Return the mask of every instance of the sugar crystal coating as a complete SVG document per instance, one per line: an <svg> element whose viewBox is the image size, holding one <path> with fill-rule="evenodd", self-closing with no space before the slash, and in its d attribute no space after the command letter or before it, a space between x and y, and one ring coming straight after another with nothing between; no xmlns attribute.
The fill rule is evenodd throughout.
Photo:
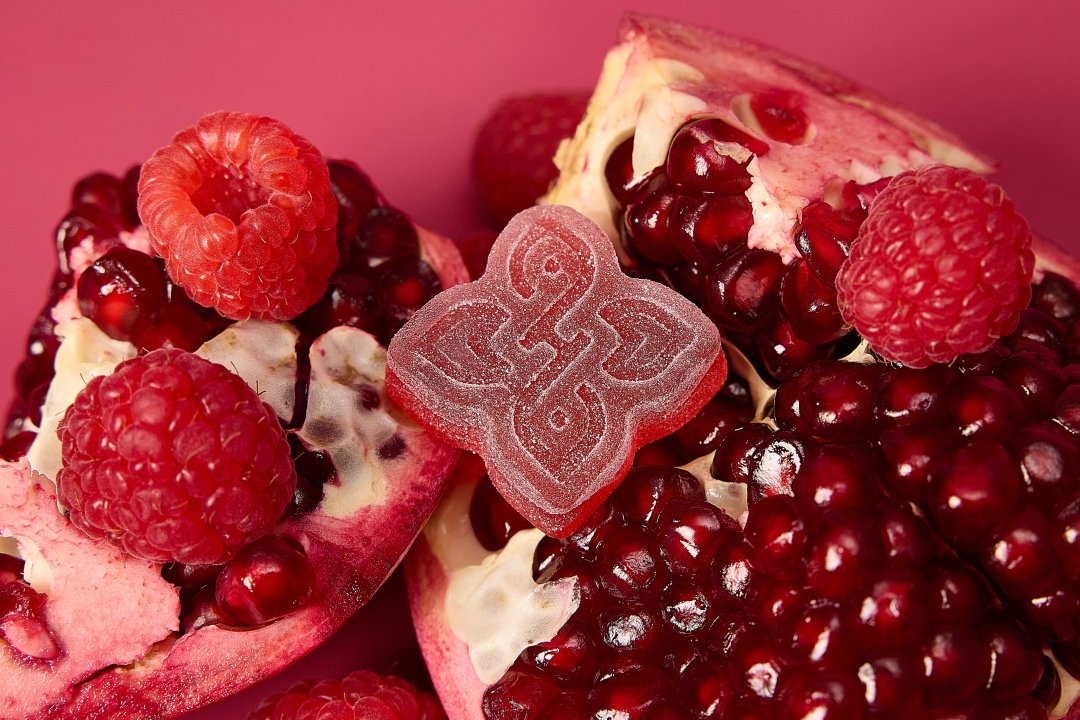
<svg viewBox="0 0 1080 720"><path fill-rule="evenodd" d="M494 484L514 508L550 536L565 537L618 485L638 447L673 431L696 413L725 380L726 366L718 330L699 309L670 289L650 281L629 278L621 273L610 241L592 221L564 206L530 208L516 216L494 243L485 274L476 282L450 289L429 302L395 337L388 348L387 387L392 397L444 440L482 455Z"/></svg>

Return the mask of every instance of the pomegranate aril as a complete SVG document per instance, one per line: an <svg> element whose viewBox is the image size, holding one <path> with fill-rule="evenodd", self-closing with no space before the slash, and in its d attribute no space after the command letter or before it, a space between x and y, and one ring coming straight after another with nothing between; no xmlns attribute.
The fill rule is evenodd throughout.
<svg viewBox="0 0 1080 720"><path fill-rule="evenodd" d="M924 370L905 368L890 369L883 373L876 386L874 410L877 421L895 427L908 425L919 422L933 422L941 416L944 408L942 400L946 387L953 379L952 374L947 366L934 366Z"/></svg>
<svg viewBox="0 0 1080 720"><path fill-rule="evenodd" d="M930 475L927 503L930 515L939 531L954 544L964 549L977 547L995 525L1012 514L1023 490L1022 481L1016 468L1000 444L978 440L945 452L935 463Z"/></svg>
<svg viewBox="0 0 1080 720"><path fill-rule="evenodd" d="M659 554L669 571L681 576L700 577L707 570L714 554L723 541L737 529L736 523L722 511L710 504L689 498L677 498L669 502L661 514L657 526L658 536L655 540Z"/></svg>
<svg viewBox="0 0 1080 720"><path fill-rule="evenodd" d="M0 553L0 587L12 582L23 580L24 562L21 557Z"/></svg>
<svg viewBox="0 0 1080 720"><path fill-rule="evenodd" d="M689 196L679 196L674 201L667 219L668 236L684 258L707 265L716 264L745 246L745 240L753 223L750 201L744 195L712 195L699 197Z"/></svg>
<svg viewBox="0 0 1080 720"><path fill-rule="evenodd" d="M559 683L568 683L580 676L590 676L595 672L597 660L595 641L587 627L582 623L571 621L562 627L551 640L539 643L528 648L522 654L522 661L534 668L549 675Z"/></svg>
<svg viewBox="0 0 1080 720"><path fill-rule="evenodd" d="M791 492L795 495L800 511L809 516L815 516L831 511L855 512L870 505L875 494L867 483L875 470L875 459L866 446L855 444L825 444L807 447L804 451L802 461L791 484Z"/></svg>
<svg viewBox="0 0 1080 720"><path fill-rule="evenodd" d="M822 282L811 270L805 260L796 260L786 269L781 286L781 300L785 315L797 337L808 343L827 344L840 338L850 330L845 324L837 306L835 290Z"/></svg>
<svg viewBox="0 0 1080 720"><path fill-rule="evenodd" d="M788 378L798 370L808 364L826 358L830 350L829 346L810 342L800 337L783 313L778 311L774 313L754 335L754 346L757 352L757 356L769 376L781 381Z"/></svg>
<svg viewBox="0 0 1080 720"><path fill-rule="evenodd" d="M1006 344L1015 347L1025 340L1044 346L1053 352L1059 359L1066 356L1068 330L1065 325L1046 313L1028 307L1020 313L1020 321L1015 330L1005 338Z"/></svg>
<svg viewBox="0 0 1080 720"><path fill-rule="evenodd" d="M706 720L716 720L727 717L726 712L735 699L734 693L726 676L722 664L716 662L702 661L692 666L681 675L677 691L680 705L688 711L691 717Z"/></svg>
<svg viewBox="0 0 1080 720"><path fill-rule="evenodd" d="M362 275L354 274L340 274L331 278L326 294L297 320L298 324L313 336L317 336L335 327L348 326L375 333L381 328L382 315L378 294L370 281Z"/></svg>
<svg viewBox="0 0 1080 720"><path fill-rule="evenodd" d="M469 512L472 529L480 543L489 551L496 551L505 547L511 536L520 530L528 529L532 526L512 508L495 489L486 475L477 485L471 500Z"/></svg>
<svg viewBox="0 0 1080 720"><path fill-rule="evenodd" d="M616 146L609 156L605 166L604 176L609 189L619 204L627 204L634 197L636 189L639 183L635 183L632 162L634 138L630 136Z"/></svg>
<svg viewBox="0 0 1080 720"><path fill-rule="evenodd" d="M1047 271L1040 282L1034 286L1031 306L1036 308L1062 322L1067 322L1080 317L1080 290L1071 280L1056 273Z"/></svg>
<svg viewBox="0 0 1080 720"><path fill-rule="evenodd" d="M804 367L786 384L777 390L775 410L776 418L781 427L791 428L805 435L821 437L832 440L858 439L871 435L874 430L874 412L873 391L881 371L877 365L836 362L816 364Z"/></svg>
<svg viewBox="0 0 1080 720"><path fill-rule="evenodd" d="M1015 353L1001 362L994 370L994 375L1003 381L1019 395L1025 413L1030 416L1042 412L1052 403L1068 383L1068 376L1056 363L1044 356L1028 352Z"/></svg>
<svg viewBox="0 0 1080 720"><path fill-rule="evenodd" d="M221 609L242 624L251 626L263 624L295 611L307 603L315 591L315 573L303 550L290 541L278 536L266 536L245 547L223 567L216 580L216 600Z"/></svg>
<svg viewBox="0 0 1080 720"><path fill-rule="evenodd" d="M672 242L668 234L669 222L677 196L666 184L665 179L662 175L651 180L638 192L636 200L627 207L624 219L627 247L634 253L650 263L662 266L676 265L686 261L678 246Z"/></svg>
<svg viewBox="0 0 1080 720"><path fill-rule="evenodd" d="M196 311L186 305L178 304L168 304L137 324L130 340L141 350L147 351L170 347L193 352L209 339L213 331L212 326Z"/></svg>
<svg viewBox="0 0 1080 720"><path fill-rule="evenodd" d="M626 520L644 526L655 528L660 514L670 501L680 497L704 500L705 496L700 484L694 476L683 470L669 467L642 465L630 471L619 487L618 494Z"/></svg>
<svg viewBox="0 0 1080 720"><path fill-rule="evenodd" d="M807 135L811 125L803 108L805 100L802 95L797 92L779 89L771 89L752 93L749 102L749 106L762 130L770 139L789 144L801 144L807 141Z"/></svg>
<svg viewBox="0 0 1080 720"><path fill-rule="evenodd" d="M803 208L800 228L796 235L796 246L807 265L825 286L832 289L835 299L835 279L840 267L848 257L851 246L858 233L858 225L845 220L829 205L822 201L816 201Z"/></svg>
<svg viewBox="0 0 1080 720"><path fill-rule="evenodd" d="M922 504L926 499L929 474L932 463L955 439L952 433L935 426L914 425L890 428L883 433L878 441L880 450L886 462L888 470L883 476L884 484L894 496Z"/></svg>
<svg viewBox="0 0 1080 720"><path fill-rule="evenodd" d="M764 155L768 150L767 144L737 129L717 118L706 118L686 124L675 134L668 152L666 171L671 181L679 190L691 192L742 193L751 187L751 178L746 167L753 155Z"/></svg>
<svg viewBox="0 0 1080 720"><path fill-rule="evenodd" d="M338 160L327 161L331 189L338 202L339 210L337 225L341 266L349 264L351 247L349 240L355 238L361 222L373 208L380 204L378 195L369 178L353 162Z"/></svg>
<svg viewBox="0 0 1080 720"><path fill-rule="evenodd" d="M974 439L992 440L1006 438L1013 430L1016 422L1023 417L1023 405L1019 394L999 379L991 376L964 376L956 380L949 388L946 399L946 407L955 426L963 436Z"/></svg>
<svg viewBox="0 0 1080 720"><path fill-rule="evenodd" d="M350 254L348 263L345 267L354 271L363 272L370 268L375 268L392 259L401 258L416 260L419 256L419 240L416 230L408 218L398 210L388 207L374 207L360 221L355 237L350 240Z"/></svg>
<svg viewBox="0 0 1080 720"><path fill-rule="evenodd" d="M749 422L753 417L753 408L751 399L744 385L740 384L737 379L733 379L703 407L691 420L669 437L677 447L681 459L678 464L684 464L708 454L718 448L728 434L737 427Z"/></svg>
<svg viewBox="0 0 1080 720"><path fill-rule="evenodd" d="M752 550L753 565L775 576L786 577L794 572L802 555L806 538L805 527L792 498L785 494L760 499L755 506L755 511L750 517L745 528L746 542Z"/></svg>
<svg viewBox="0 0 1080 720"><path fill-rule="evenodd" d="M128 340L137 327L147 322L166 302L164 281L157 265L151 257L139 251L120 246L111 249L91 264L80 276L77 285L80 311L113 339Z"/></svg>
<svg viewBox="0 0 1080 720"><path fill-rule="evenodd" d="M138 186L141 174L141 165L134 165L127 170L121 181L121 195L123 210L123 218L128 227L134 228L141 224L138 212Z"/></svg>
<svg viewBox="0 0 1080 720"><path fill-rule="evenodd" d="M668 627L679 633L690 635L701 631L709 627L715 619L716 613L706 593L694 583L674 579L663 591L661 598L661 614Z"/></svg>
<svg viewBox="0 0 1080 720"><path fill-rule="evenodd" d="M763 323L779 303L779 286L786 267L775 252L757 249L743 249L728 257L706 273L703 286L705 311L721 326L739 332L751 332Z"/></svg>
<svg viewBox="0 0 1080 720"><path fill-rule="evenodd" d="M627 720L646 720L649 711L662 703L672 694L672 690L661 674L646 668L635 668L615 675L597 684L589 694L587 704L591 718L617 717Z"/></svg>
<svg viewBox="0 0 1080 720"><path fill-rule="evenodd" d="M559 688L551 681L539 674L516 670L511 670L496 683L487 688L483 697L482 706L484 717L490 720L535 720L546 703L559 693Z"/></svg>
<svg viewBox="0 0 1080 720"><path fill-rule="evenodd" d="M617 600L630 601L643 601L655 596L660 588L661 569L650 547L648 539L643 531L632 527L621 527L607 534L599 545L596 562L601 571L596 576L600 587Z"/></svg>
<svg viewBox="0 0 1080 720"><path fill-rule="evenodd" d="M99 172L81 178L75 185L72 192L71 202L72 206L82 204L93 204L105 209L117 215L122 215L124 210L123 204L121 180L109 173Z"/></svg>
<svg viewBox="0 0 1080 720"><path fill-rule="evenodd" d="M768 425L761 423L751 423L735 429L727 436L717 449L710 467L710 474L718 480L748 485L756 463L757 456L762 446L771 436L773 432Z"/></svg>
<svg viewBox="0 0 1080 720"><path fill-rule="evenodd" d="M602 609L597 616L599 627L599 636L602 643L612 650L637 656L654 652L660 649L666 633L662 621L653 610L640 605L625 605L617 604Z"/></svg>
<svg viewBox="0 0 1080 720"><path fill-rule="evenodd" d="M56 231L56 238L60 272L66 276L72 272L72 252L81 247L95 255L119 244L119 234L123 229L123 225L119 218L112 212L96 205L83 203L72 208L61 221Z"/></svg>
<svg viewBox="0 0 1080 720"><path fill-rule="evenodd" d="M385 321L379 338L384 344L388 343L390 337L425 304L442 290L441 282L433 270L423 259L400 256L380 266L379 278L376 284L376 293L382 305Z"/></svg>
<svg viewBox="0 0 1080 720"><path fill-rule="evenodd" d="M1019 465L1027 488L1039 499L1055 501L1071 495L1080 489L1080 450L1074 438L1056 426L1048 423L1022 429L1008 443L1010 454Z"/></svg>

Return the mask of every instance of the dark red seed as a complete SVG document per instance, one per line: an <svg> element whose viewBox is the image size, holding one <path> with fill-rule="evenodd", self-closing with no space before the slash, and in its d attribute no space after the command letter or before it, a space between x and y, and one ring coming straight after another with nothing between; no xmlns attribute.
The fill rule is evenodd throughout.
<svg viewBox="0 0 1080 720"><path fill-rule="evenodd" d="M817 436L832 440L847 440L872 436L875 429L873 391L881 371L879 366L842 362L830 362L807 366L786 383L778 391L775 412L778 423L806 435Z"/></svg>
<svg viewBox="0 0 1080 720"><path fill-rule="evenodd" d="M702 197L688 196L679 196L674 200L667 221L668 236L683 257L693 262L703 263L707 266L716 264L745 246L745 240L754 221L749 200L743 195L711 195Z"/></svg>
<svg viewBox="0 0 1080 720"><path fill-rule="evenodd" d="M1080 316L1080 291L1074 282L1063 276L1049 271L1044 273L1043 279L1034 287L1031 306L1038 309L1060 321L1067 322Z"/></svg>
<svg viewBox="0 0 1080 720"><path fill-rule="evenodd" d="M678 686L678 694L679 704L695 718L703 720L718 720L724 717L729 706L735 702L736 698L724 671L723 662L711 661L704 661L695 664L681 675Z"/></svg>
<svg viewBox="0 0 1080 720"><path fill-rule="evenodd" d="M857 589L861 580L879 563L883 555L880 538L875 528L859 516L828 514L822 518L809 534L806 553L803 559L805 578L810 587L830 599L842 599Z"/></svg>
<svg viewBox="0 0 1080 720"><path fill-rule="evenodd" d="M879 576L860 598L856 599L851 607L856 611L854 629L862 645L871 648L883 650L904 646L908 638L920 636L929 625L929 617L926 611L928 603L924 593L926 588L914 571L899 570L885 573Z"/></svg>
<svg viewBox="0 0 1080 720"><path fill-rule="evenodd" d="M810 363L826 358L831 348L826 345L821 345L810 342L799 336L782 311L777 310L754 335L755 349L767 373L775 379L782 381L788 378L799 369Z"/></svg>
<svg viewBox="0 0 1080 720"><path fill-rule="evenodd" d="M733 689L742 700L772 699L776 694L784 663L778 652L774 649L769 638L762 629L749 628L738 637L731 649L728 662L728 674Z"/></svg>
<svg viewBox="0 0 1080 720"><path fill-rule="evenodd" d="M738 386L744 394L735 397L724 389L718 393L689 421L672 436L685 462L707 455L718 447L729 433L736 428L749 422L753 417L753 409L750 398L744 386Z"/></svg>
<svg viewBox="0 0 1080 720"><path fill-rule="evenodd" d="M789 319L793 332L806 343L827 344L845 335L851 329L845 324L838 308L836 290L822 282L811 270L805 260L797 259L786 268L781 288L781 299L785 316Z"/></svg>
<svg viewBox="0 0 1080 720"><path fill-rule="evenodd" d="M690 473L677 468L645 465L632 469L620 485L618 492L627 522L655 528L660 514L671 500L677 498L686 498L704 502L705 494L700 482Z"/></svg>
<svg viewBox="0 0 1080 720"><path fill-rule="evenodd" d="M1052 403L1068 383L1068 378L1065 372L1052 360L1043 355L1024 352L1017 353L1002 361L994 370L994 375L1003 381L1019 395L1024 411L1030 415L1040 413Z"/></svg>
<svg viewBox="0 0 1080 720"><path fill-rule="evenodd" d="M605 177L608 187L619 204L624 206L631 201L634 196L636 188L640 183L634 183L632 160L634 137L630 136L616 146L610 155L605 165Z"/></svg>
<svg viewBox="0 0 1080 720"><path fill-rule="evenodd" d="M153 259L144 253L119 245L108 251L88 267L79 278L77 288L80 311L94 322L104 332L114 339L128 340L139 326L149 321L150 317L166 304L164 279Z"/></svg>
<svg viewBox="0 0 1080 720"><path fill-rule="evenodd" d="M858 225L844 219L829 205L822 201L815 201L804 207L801 213L801 222L795 241L801 256L820 281L828 287L835 287L835 279L840 267L848 257L851 245L856 239L858 232Z"/></svg>
<svg viewBox="0 0 1080 720"><path fill-rule="evenodd" d="M241 549L233 559L223 567L216 581L216 600L221 609L244 625L259 625L289 614L306 604L315 590L315 574L304 552L286 539L276 536L267 536Z"/></svg>
<svg viewBox="0 0 1080 720"><path fill-rule="evenodd" d="M211 337L212 330L211 325L196 311L184 305L167 304L144 321L140 321L133 332L132 341L140 350L150 351L159 348L172 347L193 352Z"/></svg>
<svg viewBox="0 0 1080 720"><path fill-rule="evenodd" d="M601 588L615 599L625 601L642 601L654 597L661 589L659 580L661 572L658 563L651 550L649 540L642 529L624 525L607 534L600 543L596 558L597 581Z"/></svg>
<svg viewBox="0 0 1080 720"><path fill-rule="evenodd" d="M789 144L801 144L807 141L807 135L810 124L804 109L805 100L801 94L793 91L781 89L771 89L753 93L748 104L763 131L770 139Z"/></svg>
<svg viewBox="0 0 1080 720"><path fill-rule="evenodd" d="M687 261L679 249L671 240L668 233L669 220L676 196L667 184L665 176L661 175L649 181L639 192L635 199L626 209L624 220L628 248L634 253L652 264L663 266L675 265Z"/></svg>
<svg viewBox="0 0 1080 720"><path fill-rule="evenodd" d="M116 215L122 215L124 211L121 181L115 176L108 173L100 172L83 177L77 182L72 191L71 202L73 206L81 204L93 204L105 209Z"/></svg>
<svg viewBox="0 0 1080 720"><path fill-rule="evenodd" d="M927 504L930 515L940 533L963 549L976 547L993 527L1012 514L1023 490L1019 473L1005 451L999 444L985 441L975 441L948 451L936 461L931 472Z"/></svg>
<svg viewBox="0 0 1080 720"><path fill-rule="evenodd" d="M655 541L660 557L671 572L684 576L700 577L704 575L718 547L736 531L737 523L718 508L702 500L687 498L676 498L669 502L660 515Z"/></svg>
<svg viewBox="0 0 1080 720"><path fill-rule="evenodd" d="M664 625L652 611L639 606L625 606L616 604L601 610L598 616L600 641L606 646L616 651L638 655L655 651L660 647L664 634Z"/></svg>
<svg viewBox="0 0 1080 720"><path fill-rule="evenodd" d="M405 257L399 257L380 266L380 277L376 286L376 293L382 306L385 322L381 339L385 341L412 317L416 311L442 290L442 286L438 276L424 260Z"/></svg>
<svg viewBox="0 0 1080 720"><path fill-rule="evenodd" d="M786 495L792 494L792 483L799 472L806 449L806 445L798 435L787 431L779 431L771 435L758 448L754 455L748 485L748 500L752 504L765 497L781 494Z"/></svg>
<svg viewBox="0 0 1080 720"><path fill-rule="evenodd" d="M849 675L839 672L806 671L805 674L797 672L788 680L783 692L785 717L794 720L861 720L865 715L865 702L861 685L857 680Z"/></svg>
<svg viewBox="0 0 1080 720"><path fill-rule="evenodd" d="M705 274L703 287L706 312L719 324L726 328L740 332L751 332L762 324L779 304L779 285L786 268L778 254L765 250L755 249L736 252Z"/></svg>
<svg viewBox="0 0 1080 720"><path fill-rule="evenodd" d="M933 422L942 415L944 408L943 398L946 387L954 377L947 366L937 365L924 369L898 368L887 370L879 379L874 396L874 413L877 420L894 427L920 422Z"/></svg>
<svg viewBox="0 0 1080 720"><path fill-rule="evenodd" d="M990 676L991 653L987 652L986 646L971 628L963 626L955 626L934 634L922 649L926 678L926 689L932 700L941 704L962 703L987 684Z"/></svg>
<svg viewBox="0 0 1080 720"><path fill-rule="evenodd" d="M666 170L671 182L680 190L686 192L741 193L750 188L751 179L746 167L752 155L764 155L768 149L767 145L717 118L707 118L692 122L682 127L673 138L668 154Z"/></svg>
<svg viewBox="0 0 1080 720"><path fill-rule="evenodd" d="M1016 598L1033 598L1050 593L1065 581L1058 567L1058 558L1053 545L1053 532L1047 520L1039 510L1030 506L1013 516L1006 519L995 529L984 549L981 559L981 565L993 581L1009 596Z"/></svg>
<svg viewBox="0 0 1080 720"><path fill-rule="evenodd" d="M511 670L484 692L482 703L484 717L490 720L533 720L537 718L543 706L559 693L559 688L550 680L536 673L517 670Z"/></svg>
<svg viewBox="0 0 1080 720"><path fill-rule="evenodd" d="M348 326L371 332L377 332L380 326L382 316L379 298L371 282L363 276L355 274L343 274L331 278L327 291L321 299L301 316L298 322L310 335L317 336L337 326Z"/></svg>
<svg viewBox="0 0 1080 720"><path fill-rule="evenodd" d="M754 567L780 577L790 577L797 569L806 538L806 528L793 499L785 495L777 495L759 500L749 515L745 529L746 542L752 550Z"/></svg>
<svg viewBox="0 0 1080 720"><path fill-rule="evenodd" d="M879 448L886 462L887 471L882 476L884 483L895 496L921 504L926 500L930 467L933 462L957 437L950 429L932 425L895 426L883 432L879 440Z"/></svg>
<svg viewBox="0 0 1080 720"><path fill-rule="evenodd" d="M1042 653L1033 638L1019 624L995 620L989 627L984 629L992 655L993 675L988 690L993 697L1000 700L1008 700L1028 694L1036 689L1043 675Z"/></svg>
<svg viewBox="0 0 1080 720"><path fill-rule="evenodd" d="M1068 334L1066 326L1048 314L1031 308L1022 310L1019 324L1016 330L1005 339L1008 344L1014 347L1023 340L1028 340L1048 348L1061 358L1066 354L1066 341Z"/></svg>
<svg viewBox="0 0 1080 720"><path fill-rule="evenodd" d="M522 658L526 663L561 683L569 683L579 676L590 676L595 672L597 663L596 644L586 626L576 621L570 621L561 628L552 639L529 647L522 654Z"/></svg>
<svg viewBox="0 0 1080 720"><path fill-rule="evenodd" d="M522 516L510 506L486 476L477 485L470 503L470 519L472 528L479 542L489 551L497 551L505 547L509 540L516 532L533 527Z"/></svg>
<svg viewBox="0 0 1080 720"><path fill-rule="evenodd" d="M398 210L388 207L374 207L361 219L355 236L351 241L349 265L342 265L350 270L363 273L369 268L375 268L392 259L405 259L415 262L420 254L418 235L410 220Z"/></svg>
<svg viewBox="0 0 1080 720"><path fill-rule="evenodd" d="M768 425L761 423L750 423L731 431L717 449L710 467L710 474L718 480L735 483L748 484L756 462L757 454L774 432Z"/></svg>
<svg viewBox="0 0 1080 720"><path fill-rule="evenodd" d="M800 511L810 518L831 511L857 512L870 506L877 493L868 486L868 479L874 475L874 458L867 446L855 444L826 444L806 448L799 470L792 483L792 491Z"/></svg>
<svg viewBox="0 0 1080 720"><path fill-rule="evenodd" d="M607 678L594 686L588 696L587 707L590 718L620 718L620 720L646 720L648 714L653 708L662 704L672 693L671 688L662 674L658 671L643 667L631 669Z"/></svg>
<svg viewBox="0 0 1080 720"><path fill-rule="evenodd" d="M946 397L946 406L954 424L964 437L988 440L1004 438L1011 434L1022 417L1022 403L1019 395L998 378L987 376L963 376L951 384Z"/></svg>
<svg viewBox="0 0 1080 720"><path fill-rule="evenodd" d="M672 581L664 588L661 598L661 616L670 628L679 633L689 635L700 632L710 626L716 617L716 613L705 591L695 583L677 579Z"/></svg>
<svg viewBox="0 0 1080 720"><path fill-rule="evenodd" d="M1011 456L1019 463L1026 485L1039 499L1056 500L1069 496L1080 489L1080 450L1074 438L1056 425L1046 423L1022 429L1008 444Z"/></svg>

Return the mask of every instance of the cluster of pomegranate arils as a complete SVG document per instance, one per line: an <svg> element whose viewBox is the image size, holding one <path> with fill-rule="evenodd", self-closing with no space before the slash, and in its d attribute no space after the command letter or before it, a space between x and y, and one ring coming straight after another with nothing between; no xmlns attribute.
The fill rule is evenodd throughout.
<svg viewBox="0 0 1080 720"><path fill-rule="evenodd" d="M837 310L835 281L872 199L888 182L842 187L838 209L820 200L805 207L796 239L800 257L785 266L775 253L746 246L751 217L746 164L710 151L714 142L743 144L751 153L767 152L765 145L715 118L685 125L674 137L666 164L640 182L630 184L631 138L614 149L605 171L621 208L623 245L643 274L656 275L697 302L752 361L772 399L753 423L754 403L736 378L682 432L646 447L619 491L567 540L542 539L532 570L538 582L575 576L581 607L553 639L528 648L484 697L485 718L543 720L562 717L695 718L1045 718L1062 691L1058 671L1042 650L1047 647L1070 674L1080 675L1080 290L1068 279L1048 271L1036 285L1016 330L984 351L920 370L876 361L837 360L859 341ZM715 480L746 485L749 509L743 527L706 501L698 478L671 467L715 450L710 471ZM477 537L493 550L525 523L482 484L475 493L471 517Z"/></svg>
<svg viewBox="0 0 1080 720"><path fill-rule="evenodd" d="M716 118L703 118L684 125L673 138L666 162L644 178L635 178L631 163L633 135L622 142L610 155L605 171L609 187L623 210L620 225L624 248L648 275L656 275L699 304L771 378L783 379L807 363L851 348L842 340L854 337L837 307L835 279L865 216L869 202L887 183L887 179L863 186L849 183L841 189L840 210L820 199L805 207L795 235L800 257L786 266L776 252L747 246L747 237L753 222L752 205L744 192L751 187L751 176L746 167L753 157L767 153L769 145ZM736 144L745 148L748 156L742 162L716 151L716 144ZM795 121L771 129L781 138L792 139L806 127Z"/></svg>
<svg viewBox="0 0 1080 720"><path fill-rule="evenodd" d="M25 455L41 423L41 407L53 375L58 342L52 311L71 287L75 288L80 311L112 339L132 342L141 354L167 346L191 352L234 322L194 302L166 274L163 261L123 244L121 235L134 232L139 224L137 209L138 165L121 178L98 172L79 181L73 190L72 207L57 229L59 264L47 303L31 329L27 353L17 372L17 393L9 412L2 456L13 461ZM421 257L417 232L403 213L388 205L361 171L352 162L330 161L331 186L339 202L338 243L341 261L323 298L294 321L302 336L298 354L302 372L297 387L297 407L290 428L302 426L306 407L307 349L317 336L335 326L348 325L373 333L384 343L421 306L441 290L440 280ZM183 631L210 623L258 625L290 612L306 603L314 591L314 574L302 549L283 537L271 534L246 546L225 565L201 566L168 563L163 575L181 589ZM307 449L294 433L288 433L298 484L284 515L296 516L313 510L321 500L323 485L334 476L333 463L322 453ZM34 598L38 594L20 578L12 577L10 592ZM9 609L25 624L35 618L28 600ZM78 259L93 260L76 273Z"/></svg>

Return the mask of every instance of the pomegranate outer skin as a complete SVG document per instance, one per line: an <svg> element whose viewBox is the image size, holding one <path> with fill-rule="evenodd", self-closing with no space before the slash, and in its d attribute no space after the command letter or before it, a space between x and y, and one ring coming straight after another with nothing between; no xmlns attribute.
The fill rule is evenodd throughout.
<svg viewBox="0 0 1080 720"><path fill-rule="evenodd" d="M437 504L458 452L419 430L409 433L406 455L395 460L396 478L388 475L387 494L382 503L365 507L351 518L335 518L313 512L280 526L277 531L303 545L316 573L317 596L302 609L263 627L239 631L209 625L170 643L160 643L146 658L129 666L106 670L76 685L70 698L53 698L40 712L18 720L143 720L172 718L233 694L282 670L318 646L368 601L399 564ZM433 268L445 288L468 281L469 275L453 242L418 226L423 259Z"/></svg>
<svg viewBox="0 0 1080 720"><path fill-rule="evenodd" d="M445 612L445 602L450 580L448 568L443 565L433 549L433 544L448 538L424 532L419 537L403 563L412 618L418 642L434 686L449 720L484 720L481 705L484 692L488 686L476 674L465 642L459 638L449 626ZM482 462L470 462L470 456L463 456L451 475L449 492L467 492L471 495L478 481L483 478L485 470ZM471 531L471 524L465 522L461 527Z"/></svg>

